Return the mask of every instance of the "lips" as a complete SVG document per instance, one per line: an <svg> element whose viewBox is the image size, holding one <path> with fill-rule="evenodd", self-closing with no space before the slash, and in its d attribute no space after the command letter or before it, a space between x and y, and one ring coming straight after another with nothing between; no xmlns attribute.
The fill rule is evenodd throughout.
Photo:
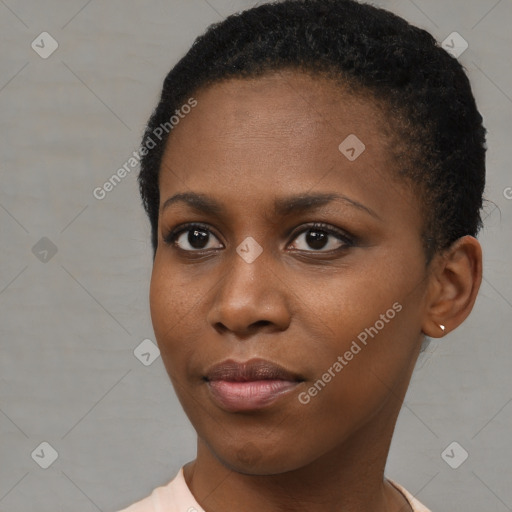
<svg viewBox="0 0 512 512"><path fill-rule="evenodd" d="M255 410L266 407L293 390L304 380L300 375L294 373L275 363L262 359L252 359L245 362L239 362L232 360L227 360L210 368L204 378L207 383L212 399L223 409L230 412Z"/></svg>

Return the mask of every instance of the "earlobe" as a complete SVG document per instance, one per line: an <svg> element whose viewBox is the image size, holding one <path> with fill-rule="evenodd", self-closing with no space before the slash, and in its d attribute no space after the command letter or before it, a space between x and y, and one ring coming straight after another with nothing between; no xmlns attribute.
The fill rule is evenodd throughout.
<svg viewBox="0 0 512 512"><path fill-rule="evenodd" d="M436 324L434 320L429 322L424 322L422 330L422 333L431 338L440 338L449 332L448 331L445 325L441 324Z"/></svg>
<svg viewBox="0 0 512 512"><path fill-rule="evenodd" d="M426 308L421 332L432 338L440 338L460 325L470 313L474 305L482 279L482 252L480 244L474 237L468 235L458 239L441 255L430 277L429 290L427 294Z"/></svg>

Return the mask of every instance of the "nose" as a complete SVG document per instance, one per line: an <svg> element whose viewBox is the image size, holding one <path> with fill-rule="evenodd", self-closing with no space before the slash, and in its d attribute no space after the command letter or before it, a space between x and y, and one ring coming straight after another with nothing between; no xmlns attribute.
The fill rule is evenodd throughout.
<svg viewBox="0 0 512 512"><path fill-rule="evenodd" d="M207 316L207 321L220 333L231 332L240 337L246 337L261 329L269 332L286 330L290 323L291 318L289 304L288 287L282 272L280 276L271 252L263 250L260 256L250 263L246 262L235 250L227 266L227 270L220 280L217 292Z"/></svg>

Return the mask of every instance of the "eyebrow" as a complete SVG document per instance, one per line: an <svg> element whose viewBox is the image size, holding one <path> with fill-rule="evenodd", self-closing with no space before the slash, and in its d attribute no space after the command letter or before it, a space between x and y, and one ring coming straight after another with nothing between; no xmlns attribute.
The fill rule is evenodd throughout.
<svg viewBox="0 0 512 512"><path fill-rule="evenodd" d="M331 202L340 201L367 213L377 219L382 220L380 216L372 209L355 200L343 195L332 193L318 193L314 194L300 194L276 199L274 203L275 212L277 216L285 217L293 213L297 213L317 209ZM201 213L209 214L219 216L225 212L225 208L214 199L204 194L200 194L192 192L182 192L174 195L165 200L161 208L162 212L171 205L177 203L182 202L186 204L191 208Z"/></svg>

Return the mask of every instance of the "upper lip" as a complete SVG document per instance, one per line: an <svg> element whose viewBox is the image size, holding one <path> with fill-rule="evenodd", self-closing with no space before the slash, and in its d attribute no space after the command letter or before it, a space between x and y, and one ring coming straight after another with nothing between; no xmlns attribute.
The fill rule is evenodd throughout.
<svg viewBox="0 0 512 512"><path fill-rule="evenodd" d="M236 382L245 382L261 380L276 380L299 381L303 380L300 375L296 374L273 362L259 358L255 358L244 362L238 362L232 359L226 360L209 368L205 376L206 381L211 381L220 380Z"/></svg>

